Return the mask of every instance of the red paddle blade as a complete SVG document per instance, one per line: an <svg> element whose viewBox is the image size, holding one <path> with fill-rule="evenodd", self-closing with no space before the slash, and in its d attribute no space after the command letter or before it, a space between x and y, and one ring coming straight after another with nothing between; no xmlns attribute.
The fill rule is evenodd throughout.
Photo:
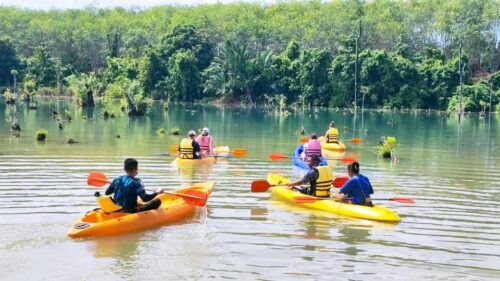
<svg viewBox="0 0 500 281"><path fill-rule="evenodd" d="M362 141L362 139L358 138L353 138L349 140L353 143L360 144Z"/></svg>
<svg viewBox="0 0 500 281"><path fill-rule="evenodd" d="M268 155L268 159L272 161L275 161L289 158L290 157L282 154L274 153L272 153Z"/></svg>
<svg viewBox="0 0 500 281"><path fill-rule="evenodd" d="M415 202L411 197L397 196L399 197L395 197L389 198L389 200L394 201L400 202L401 203L414 204Z"/></svg>
<svg viewBox="0 0 500 281"><path fill-rule="evenodd" d="M101 187L109 183L105 174L96 172L91 172L88 177L87 180L87 184L92 186Z"/></svg>
<svg viewBox="0 0 500 281"><path fill-rule="evenodd" d="M292 198L295 203L313 203L319 200L323 200L322 199L318 198L316 198L308 196L297 196Z"/></svg>
<svg viewBox="0 0 500 281"><path fill-rule="evenodd" d="M353 157L351 157L345 156L347 157L343 157L339 159L342 162L346 164L351 164L353 162L357 161L357 159Z"/></svg>
<svg viewBox="0 0 500 281"><path fill-rule="evenodd" d="M300 137L299 140L299 142L303 143L307 143L309 140L309 138L307 137Z"/></svg>
<svg viewBox="0 0 500 281"><path fill-rule="evenodd" d="M254 192L265 192L272 186L265 180L256 180L258 181L253 181L251 185L251 191Z"/></svg>
<svg viewBox="0 0 500 281"><path fill-rule="evenodd" d="M343 186L349 179L349 177L347 176L340 176L336 178L335 178L332 183L333 186L337 188L339 188Z"/></svg>
<svg viewBox="0 0 500 281"><path fill-rule="evenodd" d="M185 191L186 192L176 194L183 198L184 201L188 204L201 207L205 206L207 202L208 198L208 193L193 189L189 189ZM186 195L188 196L183 196Z"/></svg>

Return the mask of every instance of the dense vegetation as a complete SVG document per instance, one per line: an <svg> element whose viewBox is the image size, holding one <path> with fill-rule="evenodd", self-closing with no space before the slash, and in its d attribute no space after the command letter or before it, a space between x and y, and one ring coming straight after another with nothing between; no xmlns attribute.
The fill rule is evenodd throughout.
<svg viewBox="0 0 500 281"><path fill-rule="evenodd" d="M457 109L460 91L459 64L463 72L463 105L465 110L487 110L491 98L494 106L500 100L500 3L496 0L345 1L323 2L317 1L280 3L272 6L246 3L205 5L193 7L173 6L157 7L144 10L101 9L38 11L0 7L0 86L12 88L15 78L18 82L17 90L27 102L36 100L36 93L72 93L81 106L93 106L95 98L102 97L109 114L120 109L133 114L143 114L153 98L171 101L191 101L209 99L223 102L266 103L282 107L293 105L344 107L352 107L357 91L356 105L368 107Z"/></svg>

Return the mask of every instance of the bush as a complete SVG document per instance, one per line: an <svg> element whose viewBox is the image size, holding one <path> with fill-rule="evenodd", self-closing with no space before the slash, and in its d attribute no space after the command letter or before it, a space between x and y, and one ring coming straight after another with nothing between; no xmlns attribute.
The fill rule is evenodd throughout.
<svg viewBox="0 0 500 281"><path fill-rule="evenodd" d="M156 133L159 134L166 134L166 129L163 127L161 127L157 129Z"/></svg>
<svg viewBox="0 0 500 281"><path fill-rule="evenodd" d="M4 93L3 96L5 100L5 103L8 104L14 104L16 100L14 95L11 91L7 89Z"/></svg>
<svg viewBox="0 0 500 281"><path fill-rule="evenodd" d="M48 134L47 130L44 129L40 129L36 132L35 137L37 141L42 141L46 140Z"/></svg>
<svg viewBox="0 0 500 281"><path fill-rule="evenodd" d="M384 158L389 158L393 157L394 153L394 148L398 145L397 143L397 139L394 137L389 136L386 138L383 137L378 148L378 155Z"/></svg>

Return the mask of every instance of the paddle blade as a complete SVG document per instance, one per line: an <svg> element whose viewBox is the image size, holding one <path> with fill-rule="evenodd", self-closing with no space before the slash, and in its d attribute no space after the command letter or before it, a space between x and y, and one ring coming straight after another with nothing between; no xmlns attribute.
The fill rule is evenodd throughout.
<svg viewBox="0 0 500 281"><path fill-rule="evenodd" d="M274 153L272 153L268 155L268 159L272 161L276 161L286 159L290 157L282 154Z"/></svg>
<svg viewBox="0 0 500 281"><path fill-rule="evenodd" d="M171 145L169 149L171 153L177 153L178 151L178 145Z"/></svg>
<svg viewBox="0 0 500 281"><path fill-rule="evenodd" d="M321 199L308 196L297 196L292 198L292 200L296 203L313 203Z"/></svg>
<svg viewBox="0 0 500 281"><path fill-rule="evenodd" d="M357 159L353 157L351 157L345 156L347 157L343 157L339 159L342 162L346 164L351 164L353 162L357 161Z"/></svg>
<svg viewBox="0 0 500 281"><path fill-rule="evenodd" d="M251 191L254 192L265 192L273 185L271 185L265 180L256 180L258 181L253 181L251 185Z"/></svg>
<svg viewBox="0 0 500 281"><path fill-rule="evenodd" d="M237 157L243 157L247 156L247 150L243 148L237 148L235 149L230 153L234 156Z"/></svg>
<svg viewBox="0 0 500 281"><path fill-rule="evenodd" d="M358 144L361 144L362 140L363 139L357 138L354 138L350 139L350 142Z"/></svg>
<svg viewBox="0 0 500 281"><path fill-rule="evenodd" d="M397 196L399 197L395 197L389 198L389 200L394 201L400 202L401 203L414 204L415 202L411 197Z"/></svg>
<svg viewBox="0 0 500 281"><path fill-rule="evenodd" d="M93 172L89 174L87 180L87 184L92 186L101 187L109 183L105 174L96 172Z"/></svg>
<svg viewBox="0 0 500 281"><path fill-rule="evenodd" d="M208 198L208 193L193 189L189 189L182 193L183 194L179 193L176 195L178 195L183 198L183 199L187 204L202 207L206 205Z"/></svg>
<svg viewBox="0 0 500 281"><path fill-rule="evenodd" d="M333 186L337 188L339 188L343 186L349 179L349 177L347 176L340 176L336 178L335 178L332 183Z"/></svg>
<svg viewBox="0 0 500 281"><path fill-rule="evenodd" d="M307 143L309 140L309 138L307 137L300 137L299 140L299 142L303 143Z"/></svg>

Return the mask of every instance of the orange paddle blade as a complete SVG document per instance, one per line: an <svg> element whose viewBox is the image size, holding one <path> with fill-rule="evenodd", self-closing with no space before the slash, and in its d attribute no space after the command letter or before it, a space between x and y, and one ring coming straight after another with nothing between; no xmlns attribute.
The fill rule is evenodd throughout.
<svg viewBox="0 0 500 281"><path fill-rule="evenodd" d="M276 153L272 153L268 155L268 159L274 161L290 158L291 157L282 154Z"/></svg>
<svg viewBox="0 0 500 281"><path fill-rule="evenodd" d="M332 183L333 186L337 188L339 188L343 186L349 179L349 177L347 176L340 176L336 178L335 178Z"/></svg>
<svg viewBox="0 0 500 281"><path fill-rule="evenodd" d="M208 198L208 193L193 189L189 189L181 193L172 193L175 195L182 197L183 199L187 204L202 207L206 205Z"/></svg>
<svg viewBox="0 0 500 281"><path fill-rule="evenodd" d="M271 185L265 180L256 180L258 181L253 181L251 185L251 191L254 192L265 192L273 185Z"/></svg>
<svg viewBox="0 0 500 281"><path fill-rule="evenodd" d="M237 148L232 151L231 152L232 155L236 157L243 157L247 155L247 150L243 148Z"/></svg>
<svg viewBox="0 0 500 281"><path fill-rule="evenodd" d="M176 153L178 152L178 145L171 145L169 149L171 151L169 152Z"/></svg>
<svg viewBox="0 0 500 281"><path fill-rule="evenodd" d="M309 140L309 138L307 137L300 137L299 140L299 142L303 143L307 143Z"/></svg>
<svg viewBox="0 0 500 281"><path fill-rule="evenodd" d="M415 202L411 197L407 196L399 196L395 197L389 198L389 200L394 201L400 202L401 203L414 204Z"/></svg>
<svg viewBox="0 0 500 281"><path fill-rule="evenodd" d="M362 139L358 138L354 138L350 139L350 142L354 143L359 144L362 142Z"/></svg>
<svg viewBox="0 0 500 281"><path fill-rule="evenodd" d="M96 172L91 172L88 177L87 180L87 184L92 186L101 187L109 183L110 183L107 178L105 174Z"/></svg>

